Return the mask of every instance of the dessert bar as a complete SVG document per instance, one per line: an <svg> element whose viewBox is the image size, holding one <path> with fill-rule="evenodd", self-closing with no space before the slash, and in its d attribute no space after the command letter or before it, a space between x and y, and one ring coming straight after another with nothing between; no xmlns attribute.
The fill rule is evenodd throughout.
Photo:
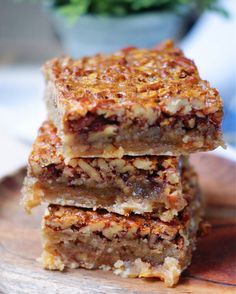
<svg viewBox="0 0 236 294"><path fill-rule="evenodd" d="M200 78L194 62L186 58L180 49L175 48L172 42L166 42L153 49L145 49L127 48L110 55L97 55L93 57L86 57L76 60L68 57L56 58L46 63L43 68L46 83L45 98L49 117L55 125L62 142L63 152L66 159L78 157L121 157L125 155L135 156L146 155L184 155L198 151L212 150L223 143L221 136L221 124L223 112L221 99L216 89L210 87L209 83Z"/></svg>
<svg viewBox="0 0 236 294"><path fill-rule="evenodd" d="M196 236L201 218L201 206L200 199L196 197L187 208L183 211L181 215L170 223L163 222L156 218L148 218L136 215L124 216L100 210L94 211L73 207L66 206L50 205L44 217L42 226L43 244L43 253L41 259L43 266L48 269L55 270L62 270L66 268L78 268L112 270L116 273L124 277L154 277L159 278L164 281L167 286L172 286L178 282L181 272L190 264L192 252L195 248Z"/></svg>
<svg viewBox="0 0 236 294"><path fill-rule="evenodd" d="M155 214L160 217L163 221L169 221L188 204L191 194L191 185L194 185L196 181L196 175L189 166L187 158L181 157L169 157L145 156L135 157L125 156L121 158L80 158L72 159L66 163L61 152L61 141L56 133L56 129L51 122L45 122L40 129L29 159L28 174L25 180L23 192L24 194L24 205L27 211L44 201L53 204L68 205L95 209L99 208L103 208L110 212L114 212L124 215L128 215L133 212L138 214L149 213Z"/></svg>

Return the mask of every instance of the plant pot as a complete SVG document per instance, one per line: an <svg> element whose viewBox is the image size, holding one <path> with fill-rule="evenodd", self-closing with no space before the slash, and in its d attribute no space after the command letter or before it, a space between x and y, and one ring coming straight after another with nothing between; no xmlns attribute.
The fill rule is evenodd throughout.
<svg viewBox="0 0 236 294"><path fill-rule="evenodd" d="M75 57L86 55L90 55L98 53L108 53L128 46L147 47L151 47L163 40L170 39L177 41L183 36L189 23L189 18L187 14L181 16L171 12L148 12L119 17L112 16L104 17L93 15L85 15L80 17L76 23L72 24L69 23L66 17L60 14L55 10L51 8L50 13L52 24L56 33L60 40L65 53Z"/></svg>

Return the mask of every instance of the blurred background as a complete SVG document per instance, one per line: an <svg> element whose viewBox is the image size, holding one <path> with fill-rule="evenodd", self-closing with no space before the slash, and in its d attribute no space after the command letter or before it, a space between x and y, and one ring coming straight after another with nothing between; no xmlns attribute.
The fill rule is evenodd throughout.
<svg viewBox="0 0 236 294"><path fill-rule="evenodd" d="M40 67L46 60L59 55L68 54L74 57L93 54L98 52L107 53L126 46L154 47L158 42L171 37L184 50L186 55L195 61L199 69L201 77L210 81L211 85L217 88L224 100L225 110L225 116L223 127L226 141L229 146L227 156L236 158L234 148L236 144L236 0L200 0L196 1L190 0L56 0L52 1L28 0L0 0L0 137L2 142L1 151L1 165L4 173L9 172L16 167L16 161L20 166L24 161L40 124L45 117L45 111L42 99L44 86L43 78L40 71ZM9 153L13 154L13 167L9 162Z"/></svg>

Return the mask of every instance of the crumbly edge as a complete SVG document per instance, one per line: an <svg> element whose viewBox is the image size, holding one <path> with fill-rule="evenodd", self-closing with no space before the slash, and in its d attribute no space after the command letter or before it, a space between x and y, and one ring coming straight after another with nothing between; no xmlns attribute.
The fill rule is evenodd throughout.
<svg viewBox="0 0 236 294"><path fill-rule="evenodd" d="M126 180L122 180L122 175L127 176L124 178L129 178L132 176L141 176L145 178L147 177L154 180L158 178L160 182L162 176L169 183L174 185L180 181L180 177L182 165L182 157L150 157L146 156L134 157L112 158L74 158L65 162L56 151L52 155L51 153L52 148L48 147L46 142L46 149L42 147L42 142L36 142L29 159L29 174L43 180L52 180L56 178L58 183L68 183L71 185L76 185L88 184L88 186L94 185L98 185L101 187L106 187L106 183L112 180L118 183L115 184L120 184ZM38 143L40 147L37 147Z"/></svg>
<svg viewBox="0 0 236 294"><path fill-rule="evenodd" d="M168 239L168 233L171 240L172 234L177 232L180 228L187 228L191 231L200 215L202 215L202 204L201 195L198 189L196 188L194 197L190 202L181 215L177 217L170 223L161 221L161 220L154 216L144 217L141 215L132 214L128 216L124 216L117 214L108 212L104 210L100 210L94 211L90 209L84 209L71 206L49 205L48 209L45 213L43 220L43 228L49 226L52 230L61 231L69 229L72 225L77 231L87 227L86 232L88 230L92 232L101 231L104 236L110 239L115 235L119 236L121 235L135 238L139 237L143 237L152 233L160 235L164 233L163 237ZM131 237L130 235L130 229L131 230Z"/></svg>
<svg viewBox="0 0 236 294"><path fill-rule="evenodd" d="M174 204L181 201L177 198L183 198L181 194L181 177L183 162L183 158L167 157L150 157L146 156L140 157L124 157L120 159L86 158L74 158L67 163L63 162L63 158L57 150L58 140L56 137L55 127L51 124L45 121L40 131L29 159L28 174L25 180L23 190L25 207L28 211L33 207L40 204L42 200L47 197L50 203L49 194L53 196L51 187L55 187L55 192L59 197L53 199L51 203L63 204L63 195L68 195L69 191L75 195L76 191L75 187L81 187L81 192L78 188L78 193L83 193L85 198L86 196L84 191L88 188L100 193L106 190L115 188L123 193L123 197L130 195L133 198L137 197L140 201L142 197L146 197L145 193L138 195L132 188L131 184L137 187L136 177L138 181L145 182L147 186L140 186L139 189L152 189L150 198L154 198L155 194L159 195L160 200L167 209L171 208L177 208L171 213L167 212L162 216L167 218L176 214L177 210L182 209L186 203L184 199L178 208ZM64 205L72 204L73 200L68 198L64 200ZM120 212L117 205L114 212ZM138 212L143 212L143 209L138 208ZM154 189L158 188L159 193L154 191ZM79 207L85 205L77 203ZM111 193L117 193L116 190ZM132 212L132 205L135 208L130 202ZM152 188L152 184L156 186ZM65 190L68 186L68 191ZM147 212L150 212L150 208Z"/></svg>
<svg viewBox="0 0 236 294"><path fill-rule="evenodd" d="M129 175L136 175L140 173L146 176L152 176L164 170L166 176L171 183L176 181L176 175L180 173L182 165L183 157L175 157L141 156L137 157L129 156L125 156L121 158L80 158L78 157L66 160L61 152L61 141L56 133L56 129L52 123L48 121L45 121L39 130L38 135L33 145L32 151L29 157L29 169L30 175L40 177L45 172L45 178L50 178L50 173L57 172L55 174L62 173L64 177L75 177L77 175L84 180L90 179L96 181L96 185L100 181L106 180L107 175L109 179L112 175L119 176L126 173Z"/></svg>
<svg viewBox="0 0 236 294"><path fill-rule="evenodd" d="M60 73L53 68L56 64L60 65L60 59L48 63L45 67L44 71L46 79L46 83L45 100L47 101L49 116L53 121L57 128L64 145L64 152L67 158L71 158L77 156L85 156L121 157L124 155L139 155L144 154L157 155L163 155L169 152L173 155L181 154L181 150L177 153L171 143L168 149L160 151L154 145L151 151L144 147L143 150L127 150L121 144L120 148L114 146L115 140L120 134L120 130L130 126L134 121L140 128L147 129L153 126L158 122L161 126L171 125L174 117L180 119L185 117L187 128L194 129L197 120L207 118L218 131L212 143L207 146L200 146L198 145L206 143L199 139L191 149L189 145L192 139L190 135L186 134L183 138L184 146L182 154L190 153L193 151L198 151L211 150L219 146L224 145L220 129L223 114L222 107L222 102L216 90L209 87L208 83L200 80L195 65L184 57L180 64L185 60L190 68L192 73L196 71L196 76L193 74L194 79L199 79L199 85L195 85L196 89L186 84L192 92L188 95L168 97L164 99L161 103L152 105L151 103L144 104L135 100L128 103L117 103L109 105L110 100L104 99L102 103L96 104L96 99L89 102L85 98L82 103L78 98L73 99L70 94L73 90L73 85L71 90L63 89L63 81L55 77ZM101 150L92 149L88 151L88 144L84 138L79 138L79 151L69 150L74 148L75 144L70 144L71 136L75 136L82 130L70 131L74 122L77 129L79 124L87 115L99 117L108 120L115 120L110 124L104 125L100 131L88 132L88 140L91 144L98 143L104 138L107 140ZM147 82L139 94L155 96L159 88L154 87L156 83L149 85ZM61 60L63 66L70 61L69 57ZM144 97L140 101L150 101ZM107 148L103 155L102 149ZM66 97L66 92L68 95L68 100ZM177 84L173 87L178 88ZM89 125L83 128L89 128ZM201 97L209 97L207 99ZM181 81L180 86L183 86ZM73 103L69 99L71 98ZM161 115L164 115L162 119Z"/></svg>
<svg viewBox="0 0 236 294"><path fill-rule="evenodd" d="M187 204L186 198L176 193L170 197L165 199L163 194L158 196L164 198L158 202L153 198L149 199L144 198L141 202L141 199L136 199L136 197L125 197L125 195L121 193L114 196L106 201L100 197L104 197L104 194L96 195L91 192L90 193L82 190L78 187L71 187L62 189L61 187L51 186L46 185L35 178L27 177L25 181L23 191L22 189L23 196L22 203L27 213L30 213L33 208L39 205L43 202L65 206L73 206L92 209L94 210L99 209L106 209L107 211L116 213L127 216L131 213L140 214L151 214L159 217L163 221L171 221ZM171 201L175 202L173 207L173 205Z"/></svg>
<svg viewBox="0 0 236 294"><path fill-rule="evenodd" d="M164 133L169 137L174 137L178 138L177 141L168 142L164 137L160 137L157 135L160 131L159 127L153 128L144 132L138 138L136 134L134 139L133 135L118 142L113 141L113 137L108 137L108 141L96 141L92 143L90 142L78 139L78 136L69 134L63 136L63 154L67 162L76 157L87 158L93 158L97 157L106 158L121 158L126 155L129 156L179 156L183 155L187 156L192 153L214 150L216 148L220 146L225 147L225 143L222 139L222 135L221 131L216 131L215 134L214 139L209 136L206 136L195 133L182 135L181 130L165 129ZM106 135L102 138L106 138Z"/></svg>
<svg viewBox="0 0 236 294"><path fill-rule="evenodd" d="M136 259L132 262L127 262L120 260L117 261L112 268L106 265L102 265L98 268L105 271L112 270L114 274L121 276L123 278L157 278L163 281L167 287L172 287L178 283L181 273L183 270L180 265L177 259L172 257L166 257L163 264L155 267L147 262L143 262L140 258ZM65 269L65 265L61 258L52 254L46 250L44 250L41 256L38 260L43 266L45 269L52 270L58 270L62 271ZM79 266L75 263L71 263L69 267L71 269L75 269Z"/></svg>
<svg viewBox="0 0 236 294"><path fill-rule="evenodd" d="M32 208L44 201L54 204L67 205L71 205L79 207L92 208L92 209L103 208L109 211L125 215L129 215L132 211L138 214L149 213L157 215L164 221L169 221L181 211L186 206L188 201L186 195L191 194L194 192L189 190L185 196L182 192L182 185L185 186L188 181L187 179L191 173L193 178L197 177L190 166L189 168L187 158L181 159L181 163L184 167L179 167L178 174L183 169L182 179L180 181L177 176L176 171L172 174L174 167L169 163L173 160L170 157L170 161L167 159L164 163L163 177L157 178L161 185L164 178L167 182L160 191L156 191L150 186L151 190L148 198L143 194L137 195L129 194L127 190L122 190L122 185L115 188L106 184L104 189L97 188L96 184L90 187L89 189L82 185L74 186L66 186L68 185L67 181L61 183L57 181L42 179L31 176L29 172L25 179L22 192L23 196L23 204L27 212L30 212ZM142 168L146 165L141 164L142 161L136 161L140 163ZM172 173L168 174L168 169ZM196 183L192 184L195 188ZM185 184L181 184L183 180ZM137 185L138 182L133 185Z"/></svg>
<svg viewBox="0 0 236 294"><path fill-rule="evenodd" d="M185 261L180 264L178 259L171 257L166 256L163 263L159 265L153 266L149 262L145 262L138 258L132 262L128 261L117 260L112 267L105 265L100 265L99 269L108 270L112 269L114 273L122 276L123 277L155 277L159 278L165 282L166 286L171 287L177 283L179 279L181 272L189 265L191 258L191 252L195 249L196 233L198 229L202 214L201 210L201 206L199 200L192 203L194 214L190 220L188 226L186 233L182 232L181 235L184 236L184 243L186 247L185 257ZM50 243L50 236L49 239L45 239L45 246L44 251L41 258L41 261L44 267L53 270L62 270L66 267L77 268L78 264L75 262L66 263L61 256L57 254L55 255L46 249ZM105 235L109 238L112 238L114 231L107 231L108 235ZM99 225L94 222L94 226L91 227L92 231L98 229ZM64 227L65 233L67 229L68 224ZM56 239L55 238L53 242L56 240L60 240L55 235ZM87 230L85 227L84 229L86 232ZM88 233L90 230L88 227Z"/></svg>

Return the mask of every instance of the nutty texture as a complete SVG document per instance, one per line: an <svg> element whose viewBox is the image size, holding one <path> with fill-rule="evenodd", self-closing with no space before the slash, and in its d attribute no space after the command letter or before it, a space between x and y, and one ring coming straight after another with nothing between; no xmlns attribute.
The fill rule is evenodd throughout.
<svg viewBox="0 0 236 294"><path fill-rule="evenodd" d="M119 213L123 215L128 215L133 212L139 214L143 214L150 213L158 215L162 220L169 221L188 204L189 200L193 194L192 188L187 188L191 182L194 190L196 185L196 175L189 166L187 158L181 157L174 157L162 156L164 157L150 156L135 157L125 156L122 158L75 158L65 163L64 157L61 152L61 140L56 134L56 129L51 122L45 122L40 129L29 159L28 175L25 181L23 190L24 198L24 206L28 210L44 201L51 203L63 205L73 205L78 207L93 208L103 208L109 211Z"/></svg>
<svg viewBox="0 0 236 294"><path fill-rule="evenodd" d="M179 229L184 227L180 219L176 219L169 223L164 223L157 219L150 218L146 218L136 215L132 215L124 217L117 214L107 212L103 210L93 211L74 207L51 205L49 208L49 213L45 215L45 219L46 223L50 223L49 227L54 231L70 229L72 225L75 231L88 227L93 232L101 231L104 237L108 239L119 237L125 237L127 236L132 239L143 238L153 233L163 238L172 240L177 234ZM183 220L187 223L189 216Z"/></svg>
<svg viewBox="0 0 236 294"><path fill-rule="evenodd" d="M148 123L153 124L156 118L152 116L152 113L145 113L146 105L150 111L157 109L169 115L175 114L182 115L199 111L203 116L218 111L222 111L222 102L216 89L210 88L208 83L200 79L196 66L193 62L185 57L180 49L175 48L171 42L167 42L157 49L140 49L132 48L129 50L122 50L110 55L97 55L93 57L85 57L78 60L74 60L68 57L54 59L45 64L44 71L46 80L54 82L58 88L59 97L58 101L68 115L68 120L85 116L87 112L95 113L99 109L100 114L109 110L116 110L119 117L119 111L124 112L126 107L133 109L134 115L133 119L149 117ZM90 117L81 127L78 122L78 128L84 127L97 117ZM140 108L135 105L140 103Z"/></svg>
<svg viewBox="0 0 236 294"><path fill-rule="evenodd" d="M170 176L170 180L173 184L178 181L177 177L181 171L183 160L181 157L173 157L165 156L161 157L155 156L138 156L140 157L125 156L122 158L74 158L66 162L62 150L62 141L57 134L57 130L51 121L45 121L40 128L38 132L38 135L33 145L32 151L29 158L29 167L30 165L32 175L41 177L44 180L56 178L63 174L65 176L73 178L76 174L80 176L82 182L89 179L97 183L100 182L109 181L113 175L141 175L144 173L151 175L156 176L157 171L169 171L166 176ZM73 182L70 184L79 184Z"/></svg>
<svg viewBox="0 0 236 294"><path fill-rule="evenodd" d="M54 59L46 63L43 69L46 81L45 99L48 106L49 116L57 127L59 136L63 139L63 150L66 157L71 158L80 156L89 157L95 156L106 157L121 157L125 155L174 155L185 154L199 150L210 150L222 144L220 128L223 113L221 99L216 89L210 87L208 82L201 80L195 64L184 56L181 50L174 47L172 42L167 42L154 49L142 49L132 48L128 50L122 50L110 55L97 55L93 57L85 57L77 60L67 57Z"/></svg>
<svg viewBox="0 0 236 294"><path fill-rule="evenodd" d="M94 269L99 268L105 270L112 269L115 273L125 277L157 277L163 280L167 286L172 286L177 283L181 272L189 265L191 258L191 254L195 247L196 235L201 219L201 202L197 195L194 199L181 215L170 223L161 222L158 218L149 218L141 216L133 215L126 217L100 210L96 211L85 210L73 207L66 207L50 205L44 217L42 230L44 243L44 250L41 258L44 268L62 270L67 267L72 268L82 267L90 269Z"/></svg>

